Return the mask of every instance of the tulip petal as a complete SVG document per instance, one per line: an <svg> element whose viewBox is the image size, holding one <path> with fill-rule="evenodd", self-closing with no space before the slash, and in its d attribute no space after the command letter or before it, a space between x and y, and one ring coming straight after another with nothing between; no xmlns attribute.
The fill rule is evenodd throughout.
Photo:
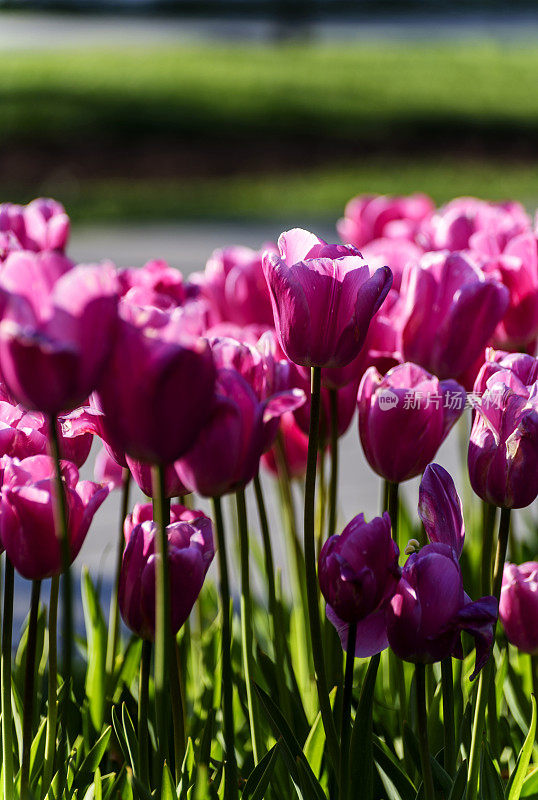
<svg viewBox="0 0 538 800"><path fill-rule="evenodd" d="M428 538L432 542L450 545L459 558L461 554L465 537L465 529L463 517L462 504L451 476L443 467L437 464L430 464L426 468L419 490L419 498L418 511L425 528Z"/></svg>

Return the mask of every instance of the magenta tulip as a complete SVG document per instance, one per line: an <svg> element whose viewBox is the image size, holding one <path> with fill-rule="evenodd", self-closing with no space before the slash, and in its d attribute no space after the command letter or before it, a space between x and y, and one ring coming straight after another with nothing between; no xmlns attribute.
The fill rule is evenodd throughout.
<svg viewBox="0 0 538 800"><path fill-rule="evenodd" d="M468 466L472 488L481 499L498 506L509 508L522 508L533 502L538 493L538 360L523 354L506 354L488 350L486 361L475 382L476 403L468 454Z"/></svg>
<svg viewBox="0 0 538 800"><path fill-rule="evenodd" d="M154 497L151 468L150 464L137 460L127 456L126 460L128 467L135 482L145 495L149 497ZM164 496L169 499L177 496L189 494L190 490L185 487L181 481L173 464L165 465L164 478Z"/></svg>
<svg viewBox="0 0 538 800"><path fill-rule="evenodd" d="M62 567L60 544L55 531L54 516L55 470L53 461L49 456L39 455L21 460L4 457L4 474L0 507L0 531L2 543L10 559L19 573L28 579L39 580L61 573ZM95 513L109 493L109 488L89 481L80 481L75 465L67 461L61 461L68 512L68 531L71 562L77 557Z"/></svg>
<svg viewBox="0 0 538 800"><path fill-rule="evenodd" d="M465 390L453 380L440 381L421 367L406 362L390 370L383 378L373 366L367 370L361 382L358 395L359 427L360 438L365 455L371 468L384 479L395 483L399 483L421 474L435 454L464 409L466 400Z"/></svg>
<svg viewBox="0 0 538 800"><path fill-rule="evenodd" d="M534 655L538 655L538 562L527 562L520 565L506 563L504 569L501 596L499 606L499 617L504 629L508 641L522 651Z"/></svg>
<svg viewBox="0 0 538 800"><path fill-rule="evenodd" d="M152 503L136 503L132 510L127 516L124 522L124 528L125 542L129 541L131 534L135 527L145 522L149 522L153 521L153 507ZM199 519L210 520L202 511L188 508L178 503L173 503L170 507L170 523L183 522L193 522Z"/></svg>
<svg viewBox="0 0 538 800"><path fill-rule="evenodd" d="M3 377L12 395L25 406L53 416L81 404L99 383L113 344L117 317L117 284L114 271L110 266L79 266L74 268L61 256L47 253L35 254L23 251L9 255L0 275L0 288L6 295L6 307L0 327L0 366Z"/></svg>
<svg viewBox="0 0 538 800"><path fill-rule="evenodd" d="M402 352L405 360L417 363L441 379L450 378L459 379L473 363L490 339L497 325L505 314L509 301L509 294L506 288L492 279L486 279L480 269L467 257L460 253L427 253L418 264L407 268L402 283L402 291L405 301L401 324L402 338Z"/></svg>
<svg viewBox="0 0 538 800"><path fill-rule="evenodd" d="M97 482L108 485L110 490L122 488L123 480L123 467L115 461L103 445L95 458L94 471L94 477Z"/></svg>
<svg viewBox="0 0 538 800"><path fill-rule="evenodd" d="M62 204L52 199L46 198L37 198L23 208L24 236L22 243L24 248L38 252L47 250L63 252L68 244L70 232L70 221Z"/></svg>
<svg viewBox="0 0 538 800"><path fill-rule="evenodd" d="M271 296L275 326L281 347L288 358L296 364L308 367L343 367L357 356L364 342L371 319L381 305L391 286L392 276L387 266L372 274L358 251L351 246L329 245L315 235L303 230L296 229L282 234L279 239L280 257L273 253L265 253L263 260L263 267Z"/></svg>
<svg viewBox="0 0 538 800"><path fill-rule="evenodd" d="M393 197L380 195L374 196L359 196L349 201L345 209L345 217L338 222L338 232L342 240L360 248L374 240L382 238L413 240L422 221L430 217L434 210L434 205L430 198L422 194L415 194L407 197Z"/></svg>
<svg viewBox="0 0 538 800"><path fill-rule="evenodd" d="M171 632L174 636L186 621L201 590L205 576L214 555L212 524L207 517L201 515L196 518L172 523L166 527L170 578L170 590ZM122 617L131 630L144 639L153 640L155 633L155 576L157 555L155 551L156 523L147 521L135 526L130 532L122 563L118 598Z"/></svg>
<svg viewBox="0 0 538 800"><path fill-rule="evenodd" d="M101 414L101 425L104 439L115 453L125 453L138 460L154 463L169 464L186 452L194 443L212 409L215 378L215 369L210 348L206 341L186 334L180 322L172 316L156 310L149 320L145 309L130 305L122 299L117 335L111 358L96 395L96 403Z"/></svg>

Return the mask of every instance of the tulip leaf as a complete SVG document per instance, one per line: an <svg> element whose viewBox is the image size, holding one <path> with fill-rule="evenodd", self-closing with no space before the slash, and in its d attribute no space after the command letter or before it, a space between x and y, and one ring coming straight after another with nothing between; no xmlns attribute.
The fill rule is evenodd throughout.
<svg viewBox="0 0 538 800"><path fill-rule="evenodd" d="M33 785L34 782L38 777L42 769L45 750L47 725L47 720L44 718L41 722L37 733L31 745L30 762L30 785Z"/></svg>
<svg viewBox="0 0 538 800"><path fill-rule="evenodd" d="M309 767L306 761L297 758L297 764L300 784L304 791L304 798L319 798L319 800L327 800L327 797L321 786Z"/></svg>
<svg viewBox="0 0 538 800"><path fill-rule="evenodd" d="M125 703L122 704L122 716L123 728L133 770L133 772L137 777L139 773L138 754L138 741L133 724Z"/></svg>
<svg viewBox="0 0 538 800"><path fill-rule="evenodd" d="M123 728L123 726L119 719L116 707L112 707L112 711L111 713L113 726L115 734L118 740L119 745L125 760L128 765L133 768L130 756L130 752Z"/></svg>
<svg viewBox="0 0 538 800"><path fill-rule="evenodd" d="M361 786L361 793L365 800L372 798L374 785L372 733L372 715L375 686L380 660L380 654L371 656L361 691L359 702L353 726L350 745L350 786Z"/></svg>
<svg viewBox="0 0 538 800"><path fill-rule="evenodd" d="M537 721L537 709L535 696L531 695L532 709L532 715L530 727L526 738L518 757L517 762L510 778L505 795L507 800L519 800L525 780L535 740Z"/></svg>
<svg viewBox="0 0 538 800"><path fill-rule="evenodd" d="M91 719L96 731L100 731L103 726L106 696L106 663L107 629L97 594L88 570L85 566L82 571L82 600L87 640L88 660L86 676L86 694L89 704Z"/></svg>
<svg viewBox="0 0 538 800"><path fill-rule="evenodd" d="M466 759L461 765L458 771L448 798L448 800L463 800L465 796L468 773L468 763Z"/></svg>
<svg viewBox="0 0 538 800"><path fill-rule="evenodd" d="M169 767L165 761L163 768L162 782L160 800L177 800L177 795L173 779Z"/></svg>
<svg viewBox="0 0 538 800"><path fill-rule="evenodd" d="M504 800L504 792L502 782L500 776L496 767L492 760L489 752L487 746L483 746L481 756L480 779L480 794L481 800Z"/></svg>
<svg viewBox="0 0 538 800"><path fill-rule="evenodd" d="M526 777L524 781L520 797L523 798L531 797L538 794L538 766L536 766Z"/></svg>
<svg viewBox="0 0 538 800"><path fill-rule="evenodd" d="M277 760L279 746L278 741L264 756L250 774L245 785L241 796L241 800L261 800L264 796L266 790L268 786Z"/></svg>
<svg viewBox="0 0 538 800"><path fill-rule="evenodd" d="M383 741L374 735L373 738L373 753L375 761L383 771L393 784L402 800L415 800L416 794L416 789L410 779L401 768L395 757Z"/></svg>
<svg viewBox="0 0 538 800"><path fill-rule="evenodd" d="M435 783L440 790L446 793L450 792L452 785L452 780L448 774L437 760L437 759L430 755L430 759L433 777ZM404 737L411 755L420 773L421 768L420 763L420 753L418 741L414 732L408 724L404 723Z"/></svg>
<svg viewBox="0 0 538 800"><path fill-rule="evenodd" d="M326 739L320 711L318 714L313 724L303 749L306 758L314 774L319 777L321 768L324 748Z"/></svg>

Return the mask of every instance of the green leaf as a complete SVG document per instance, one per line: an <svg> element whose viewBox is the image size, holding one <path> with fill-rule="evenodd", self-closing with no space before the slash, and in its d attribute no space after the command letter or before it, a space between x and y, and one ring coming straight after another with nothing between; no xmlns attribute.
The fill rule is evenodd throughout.
<svg viewBox="0 0 538 800"><path fill-rule="evenodd" d="M437 760L430 753L430 760L434 782L439 789L448 795L452 787L452 780L448 774ZM415 763L420 774L421 770L419 745L415 733L407 723L404 723L404 738L410 753Z"/></svg>
<svg viewBox="0 0 538 800"><path fill-rule="evenodd" d="M47 725L47 720L44 718L41 722L37 733L32 743L30 757L30 785L33 785L34 781L36 781L42 770L45 750Z"/></svg>
<svg viewBox="0 0 538 800"><path fill-rule="evenodd" d="M119 719L116 708L114 705L111 712L113 728L126 763L132 768L132 764L130 758L130 754L128 745L123 728L123 726Z"/></svg>
<svg viewBox="0 0 538 800"><path fill-rule="evenodd" d="M211 747L213 736L213 730L215 714L215 710L212 707L208 712L201 739L199 751L199 764L209 765L211 754Z"/></svg>
<svg viewBox="0 0 538 800"><path fill-rule="evenodd" d="M353 726L350 745L350 786L361 786L361 796L368 800L372 797L374 785L372 731L372 714L375 686L380 660L380 654L371 657L362 687L358 706Z"/></svg>
<svg viewBox="0 0 538 800"><path fill-rule="evenodd" d="M89 752L78 770L78 774L81 775L93 774L99 766L107 750L111 735L112 728L110 725L104 732Z"/></svg>
<svg viewBox="0 0 538 800"><path fill-rule="evenodd" d="M87 640L88 660L86 676L86 694L89 704L91 719L96 731L101 731L104 719L106 696L106 663L107 629L98 597L87 568L83 566L82 575L82 600Z"/></svg>
<svg viewBox="0 0 538 800"><path fill-rule="evenodd" d="M260 800L264 797L277 760L279 744L277 742L265 755L251 773L246 783L241 796L241 800Z"/></svg>
<svg viewBox="0 0 538 800"><path fill-rule="evenodd" d="M537 720L537 710L535 696L531 695L532 711L532 716L529 731L519 755L517 762L506 789L506 800L519 800L523 786L525 781L535 739Z"/></svg>
<svg viewBox="0 0 538 800"><path fill-rule="evenodd" d="M303 750L306 759L315 775L319 777L321 769L323 754L326 739L320 711L313 724L306 741Z"/></svg>
<svg viewBox="0 0 538 800"><path fill-rule="evenodd" d="M297 759L297 765L299 773L300 784L304 791L304 798L319 798L319 800L327 800L327 797L321 786L309 768L307 763L301 759Z"/></svg>
<svg viewBox="0 0 538 800"><path fill-rule="evenodd" d="M130 757L133 772L137 777L139 773L138 752L138 742L134 727L126 705L124 702L122 708L122 715L123 729Z"/></svg>
<svg viewBox="0 0 538 800"><path fill-rule="evenodd" d="M492 760L489 752L487 746L483 746L481 754L480 781L480 794L481 800L504 800L504 792L501 779L496 767Z"/></svg>
<svg viewBox="0 0 538 800"><path fill-rule="evenodd" d="M524 781L522 790L520 796L522 798L530 797L534 795L538 795L538 765L528 774Z"/></svg>
<svg viewBox="0 0 538 800"><path fill-rule="evenodd" d="M468 770L468 763L466 759L461 765L458 771L448 798L448 800L464 800L466 789Z"/></svg>
<svg viewBox="0 0 538 800"><path fill-rule="evenodd" d="M395 757L383 741L374 735L373 738L373 753L375 761L394 785L402 800L415 800L417 791L410 779L401 768Z"/></svg>
<svg viewBox="0 0 538 800"><path fill-rule="evenodd" d="M177 794L173 779L167 764L165 761L163 769L162 784L160 800L177 800L178 795Z"/></svg>

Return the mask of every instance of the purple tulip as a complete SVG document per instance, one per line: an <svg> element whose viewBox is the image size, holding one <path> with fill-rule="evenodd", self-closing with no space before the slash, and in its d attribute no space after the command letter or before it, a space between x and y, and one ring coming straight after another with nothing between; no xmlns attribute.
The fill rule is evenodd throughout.
<svg viewBox="0 0 538 800"><path fill-rule="evenodd" d="M135 505L124 521L124 532L126 544L128 542L135 527L145 522L149 522L153 521L153 507L152 503L140 503ZM178 503L175 503L170 505L170 523L185 522L191 523L201 518L210 520L202 511L188 508Z"/></svg>
<svg viewBox="0 0 538 800"><path fill-rule="evenodd" d="M117 284L114 271L109 265L71 267L71 263L61 256L49 253L34 254L22 250L9 256L0 275L0 287L6 297L6 307L0 327L0 366L3 377L12 395L25 406L52 416L81 404L99 383L113 343L117 317Z"/></svg>
<svg viewBox="0 0 538 800"><path fill-rule="evenodd" d="M62 569L61 551L54 524L55 467L51 457L39 455L21 460L4 457L4 473L0 509L0 531L2 543L10 559L19 573L28 579L41 580L60 573ZM109 493L109 488L89 481L79 481L78 471L74 464L62 460L61 465L67 502L70 551L71 562L77 557L95 513Z"/></svg>
<svg viewBox="0 0 538 800"><path fill-rule="evenodd" d="M363 450L371 468L385 480L398 483L419 475L433 458L452 427L461 415L465 406L466 394L463 388L453 380L440 381L421 367L407 363L392 368L383 378L373 366L367 370L361 382L358 395L359 431Z"/></svg>
<svg viewBox="0 0 538 800"><path fill-rule="evenodd" d="M481 499L498 506L509 508L522 508L531 504L538 494L538 360L523 354L507 354L488 350L487 359L475 382L476 405L468 452L468 466L472 488Z"/></svg>
<svg viewBox="0 0 538 800"><path fill-rule="evenodd" d="M220 496L246 486L257 472L262 454L267 451L275 439L282 414L292 411L304 403L304 393L298 389L280 389L278 365L271 358L264 358L260 351L232 340L213 340L212 347L218 368L215 401L211 416L191 450L176 462L176 470L183 484L203 496Z"/></svg>
<svg viewBox="0 0 538 800"><path fill-rule="evenodd" d="M538 609L538 562L527 562L520 565L506 563L504 569L501 596L499 606L499 617L509 642L522 651L534 655L538 655L538 627L537 623Z"/></svg>
<svg viewBox="0 0 538 800"><path fill-rule="evenodd" d="M321 591L328 605L327 615L334 615L344 622L351 623L359 622L380 609L393 593L399 578L398 556L399 550L392 538L390 516L386 513L381 517L377 517L367 524L363 514L358 515L348 524L340 535L333 535L325 543L320 553L318 567L318 575Z"/></svg>
<svg viewBox="0 0 538 800"><path fill-rule="evenodd" d="M391 272L386 266L372 274L357 249L350 246L329 245L315 235L300 229L295 229L281 235L278 242L280 254L266 253L263 259L263 268L270 291L276 331L283 351L291 361L301 366L343 367L357 356L364 342L371 319L381 305L390 288L392 280Z"/></svg>
<svg viewBox="0 0 538 800"><path fill-rule="evenodd" d="M342 240L360 248L372 241L383 237L400 240L413 240L422 221L429 218L434 210L434 205L430 198L422 194L416 194L406 197L393 197L380 195L374 196L359 196L349 201L345 209L345 217L338 222L338 232Z"/></svg>
<svg viewBox="0 0 538 800"><path fill-rule="evenodd" d="M385 613L389 645L401 659L417 663L433 663L451 655L462 659L461 632L466 631L474 637L476 648L476 664L471 678L475 677L487 661L492 647L497 613L497 602L493 596L484 597L474 602L465 594L459 561L465 535L460 501L451 477L441 466L433 464L426 469L420 491L419 512L431 543L409 557L403 568L400 580Z"/></svg>
<svg viewBox="0 0 538 800"><path fill-rule="evenodd" d="M357 381L349 382L337 391L337 431L338 437L343 436L350 426L356 409ZM305 403L294 412L296 421L300 429L307 435L309 431L311 401L310 388L310 382L304 374L297 372L294 381L296 385L302 388L305 393L306 399ZM320 448L328 445L330 438L330 422L331 418L329 390L322 384L321 396L319 438Z"/></svg>
<svg viewBox="0 0 538 800"><path fill-rule="evenodd" d="M198 518L174 522L166 527L170 576L170 592L171 632L174 636L186 621L201 590L205 576L214 555L212 522L201 513ZM155 537L158 529L154 522L146 521L134 527L130 532L123 558L118 596L121 613L125 622L132 631L144 639L153 640L155 633L155 576L156 568Z"/></svg>
<svg viewBox="0 0 538 800"><path fill-rule="evenodd" d="M402 284L402 292L405 302L401 323L402 351L405 360L416 362L441 379L450 378L459 379L472 365L490 339L497 325L505 314L509 301L508 289L495 281L487 278L463 253L426 253L418 265L411 265L405 271Z"/></svg>
<svg viewBox="0 0 538 800"><path fill-rule="evenodd" d="M125 453L136 459L153 463L169 464L182 455L192 446L210 414L214 397L215 368L209 345L205 340L185 334L181 322L172 315L157 311L148 316L146 309L135 307L121 300L117 335L111 358L96 395L96 404L102 415L100 424L106 441L114 453Z"/></svg>

